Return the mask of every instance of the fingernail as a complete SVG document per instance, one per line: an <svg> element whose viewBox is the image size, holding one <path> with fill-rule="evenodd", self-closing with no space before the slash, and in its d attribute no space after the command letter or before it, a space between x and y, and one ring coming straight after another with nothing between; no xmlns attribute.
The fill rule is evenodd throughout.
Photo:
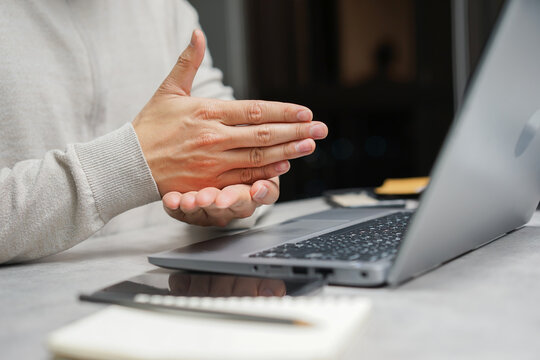
<svg viewBox="0 0 540 360"><path fill-rule="evenodd" d="M268 190L265 186L261 186L256 192L253 197L257 200L263 200L266 195L267 195L268 191Z"/></svg>
<svg viewBox="0 0 540 360"><path fill-rule="evenodd" d="M309 121L313 118L312 117L311 111L305 109L300 111L297 114L297 119L300 121Z"/></svg>
<svg viewBox="0 0 540 360"><path fill-rule="evenodd" d="M319 139L324 138L326 134L326 128L324 125L320 124L316 124L310 127L310 134L312 138Z"/></svg>
<svg viewBox="0 0 540 360"><path fill-rule="evenodd" d="M264 296L274 296L274 294L272 290L268 288L264 288L266 289L263 289L262 294Z"/></svg>
<svg viewBox="0 0 540 360"><path fill-rule="evenodd" d="M303 153L312 151L312 142L306 139L301 141L295 145L296 152Z"/></svg>
<svg viewBox="0 0 540 360"><path fill-rule="evenodd" d="M190 42L190 44L189 45L193 47L195 46L196 38L196 34L197 30L195 30L192 32L192 36Z"/></svg>
<svg viewBox="0 0 540 360"><path fill-rule="evenodd" d="M288 161L284 161L277 164L275 166L276 171L280 173L284 173L284 172L288 171L290 165L289 165Z"/></svg>

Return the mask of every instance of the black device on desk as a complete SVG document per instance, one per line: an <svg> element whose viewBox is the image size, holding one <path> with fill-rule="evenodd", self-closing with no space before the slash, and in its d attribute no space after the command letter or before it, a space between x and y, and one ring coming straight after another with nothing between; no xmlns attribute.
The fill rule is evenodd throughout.
<svg viewBox="0 0 540 360"><path fill-rule="evenodd" d="M203 315L249 321L298 324L298 320L293 319L246 314L239 312L221 311L196 308L186 306L185 298L223 297L269 297L298 296L312 294L320 289L325 283L320 279L290 279L286 280L243 276L235 276L211 273L156 269L114 284L89 294L83 294L79 296L80 300L98 303L114 304L157 311L180 312L184 314Z"/></svg>
<svg viewBox="0 0 540 360"><path fill-rule="evenodd" d="M121 301L133 301L138 294L184 297L241 297L246 296L250 297L265 296L299 296L313 293L323 286L324 282L317 278L307 279L277 279L248 276L237 276L214 273L161 269L156 269L130 278L98 290L90 294L84 294L80 296L81 300L99 302L117 303Z"/></svg>

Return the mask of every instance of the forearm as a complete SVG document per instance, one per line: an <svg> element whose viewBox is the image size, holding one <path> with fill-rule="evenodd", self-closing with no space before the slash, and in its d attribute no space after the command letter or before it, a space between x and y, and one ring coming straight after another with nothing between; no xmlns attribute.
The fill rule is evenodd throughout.
<svg viewBox="0 0 540 360"><path fill-rule="evenodd" d="M21 161L12 167L0 170L0 263L25 261L49 255L66 249L89 237L117 214L127 210L159 199L155 185L143 157L132 127L129 124L113 132L87 143L68 145L65 151L54 150L46 153L43 159Z"/></svg>

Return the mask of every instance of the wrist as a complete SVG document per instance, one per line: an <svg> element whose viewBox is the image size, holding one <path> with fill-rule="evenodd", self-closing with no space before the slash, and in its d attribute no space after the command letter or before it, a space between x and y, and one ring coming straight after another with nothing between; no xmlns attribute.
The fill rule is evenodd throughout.
<svg viewBox="0 0 540 360"><path fill-rule="evenodd" d="M131 124L127 124L114 131L87 143L74 144L74 147L91 189L100 217L106 222L120 213L139 206L158 200L159 194L156 185L143 155L134 129Z"/></svg>

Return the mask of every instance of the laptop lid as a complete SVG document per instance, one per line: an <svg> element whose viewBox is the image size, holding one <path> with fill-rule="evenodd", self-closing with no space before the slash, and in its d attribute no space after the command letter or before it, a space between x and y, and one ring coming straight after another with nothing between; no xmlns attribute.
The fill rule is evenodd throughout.
<svg viewBox="0 0 540 360"><path fill-rule="evenodd" d="M469 87L464 103L456 117L432 172L430 184L424 195L389 275L388 282L394 284L424 272L523 225L531 218L540 198L540 137L537 133L540 122L540 1L535 0L509 1L505 6Z"/></svg>

